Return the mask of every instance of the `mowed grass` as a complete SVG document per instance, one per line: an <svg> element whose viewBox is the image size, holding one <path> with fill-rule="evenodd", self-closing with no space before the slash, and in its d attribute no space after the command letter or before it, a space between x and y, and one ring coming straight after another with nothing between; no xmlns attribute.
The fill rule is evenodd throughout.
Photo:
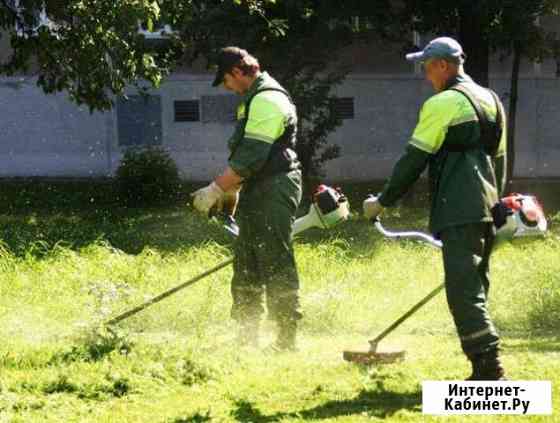
<svg viewBox="0 0 560 423"><path fill-rule="evenodd" d="M180 204L150 209L121 209L102 193L107 187L10 186L2 191L10 210L0 215L0 374L0 422L191 422L220 421L261 422L322 420L343 421L440 421L421 414L421 380L464 379L471 369L461 352L442 293L379 345L382 350L405 349L408 357L403 363L367 368L345 363L341 357L343 349L367 348L367 341L440 283L443 275L439 250L419 243L387 241L358 216L330 231L311 230L297 238L296 251L302 286L303 318L299 353L271 355L260 349L237 349L234 344L235 326L229 319L231 267L224 269L121 323L114 333L103 330L101 322L230 258L231 240L219 224L205 220ZM492 263L491 312L503 336L503 356L509 378L521 380L552 380L555 415L523 418L532 421L558 421L560 371L558 325L560 317L560 237L556 228L560 216L555 210L547 210L552 231L545 240L507 245L496 252ZM387 228L425 229L426 222L425 199L388 212L384 221ZM462 416L450 419L456 421L518 421L516 416ZM263 320L262 348L274 339L274 326ZM359 209L363 187L349 187L351 203Z"/></svg>

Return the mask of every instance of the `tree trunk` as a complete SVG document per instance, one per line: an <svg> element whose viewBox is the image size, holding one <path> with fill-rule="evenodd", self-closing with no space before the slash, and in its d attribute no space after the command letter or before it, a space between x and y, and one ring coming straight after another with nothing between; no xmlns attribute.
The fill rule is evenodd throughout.
<svg viewBox="0 0 560 423"><path fill-rule="evenodd" d="M514 174L515 156L515 137L516 117L516 113L518 94L518 84L521 55L521 46L519 42L515 42L513 50L513 60L510 87L509 110L508 116L507 137L507 177L506 192L511 191Z"/></svg>
<svg viewBox="0 0 560 423"><path fill-rule="evenodd" d="M482 28L487 28L488 16L488 11L485 0L468 1L467 4L459 7L459 26L458 37L467 57L465 65L466 72L479 84L487 88L489 84L488 72L489 74L489 44L488 39Z"/></svg>

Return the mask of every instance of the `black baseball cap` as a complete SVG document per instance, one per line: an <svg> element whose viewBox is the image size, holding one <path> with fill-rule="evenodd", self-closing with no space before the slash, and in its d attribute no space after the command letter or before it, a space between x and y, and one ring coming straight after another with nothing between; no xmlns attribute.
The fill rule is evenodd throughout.
<svg viewBox="0 0 560 423"><path fill-rule="evenodd" d="M247 51L238 47L232 46L221 48L216 57L217 69L216 74L212 86L216 86L220 85L223 81L225 73L229 72L236 65L245 57L249 55Z"/></svg>

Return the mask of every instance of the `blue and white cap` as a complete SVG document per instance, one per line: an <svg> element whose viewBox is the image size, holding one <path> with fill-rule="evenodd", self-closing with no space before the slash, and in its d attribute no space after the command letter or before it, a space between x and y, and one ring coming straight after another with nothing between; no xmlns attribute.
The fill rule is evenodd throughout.
<svg viewBox="0 0 560 423"><path fill-rule="evenodd" d="M410 61L423 62L433 58L446 59L452 59L459 62L460 64L464 63L466 56L460 44L452 38L448 37L440 37L431 41L422 51L408 54L406 55L406 59Z"/></svg>

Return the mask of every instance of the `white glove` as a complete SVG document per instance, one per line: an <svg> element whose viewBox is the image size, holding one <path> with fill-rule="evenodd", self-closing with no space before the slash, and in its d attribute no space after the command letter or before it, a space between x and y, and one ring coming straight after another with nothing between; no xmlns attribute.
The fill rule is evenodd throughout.
<svg viewBox="0 0 560 423"><path fill-rule="evenodd" d="M364 217L369 220L374 219L381 213L384 208L378 201L377 197L370 195L365 199L363 203L363 207Z"/></svg>
<svg viewBox="0 0 560 423"><path fill-rule="evenodd" d="M216 206L218 210L222 210L223 202L224 192L214 181L211 184L192 193L190 197L193 197L193 205L196 210L201 213L207 215L212 207Z"/></svg>

